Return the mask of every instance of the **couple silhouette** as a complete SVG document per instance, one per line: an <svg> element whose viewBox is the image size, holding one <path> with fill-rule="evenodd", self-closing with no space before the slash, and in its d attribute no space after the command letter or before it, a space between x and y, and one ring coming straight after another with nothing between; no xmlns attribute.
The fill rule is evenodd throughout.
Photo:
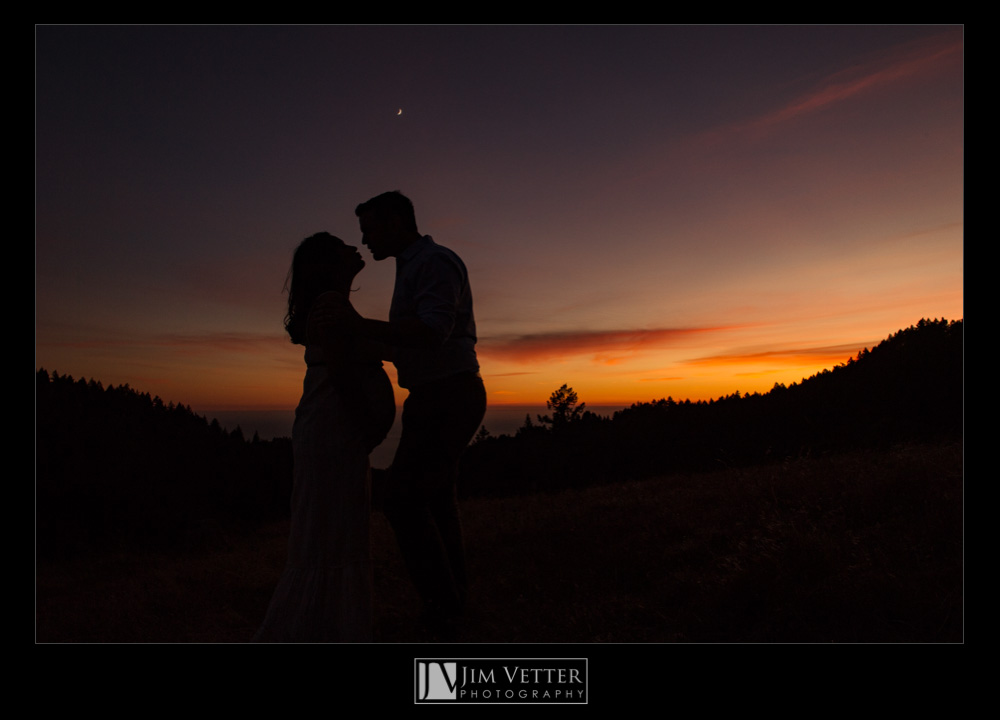
<svg viewBox="0 0 1000 720"><path fill-rule="evenodd" d="M349 302L351 283L366 264L358 249L329 234L321 232L302 241L295 252L288 280L288 309L284 324L292 342L305 346L306 373L293 427L294 479L287 564L255 640L285 642L364 642L372 640L372 574L369 522L373 493L394 531L406 566L422 600L424 627L432 639L454 640L465 608L468 582L456 490L459 457L484 419L486 395L475 350L476 334L471 290L465 265L455 253L419 233L412 202L399 192L387 192L356 206L363 242L377 262L395 257L396 275L388 322L361 317ZM396 366L399 385L409 391L402 412L402 435L390 469L377 473L374 489L368 455L386 436L395 418L393 391L382 361L390 361Z"/></svg>

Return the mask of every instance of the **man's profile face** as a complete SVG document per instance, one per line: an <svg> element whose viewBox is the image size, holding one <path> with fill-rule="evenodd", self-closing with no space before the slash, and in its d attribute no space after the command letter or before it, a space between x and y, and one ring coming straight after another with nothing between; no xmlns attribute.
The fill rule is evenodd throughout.
<svg viewBox="0 0 1000 720"><path fill-rule="evenodd" d="M398 250L398 233L396 229L397 223L393 223L391 218L378 217L371 213L364 213L359 218L360 228L363 236L362 243L369 248L375 261L379 261L396 254Z"/></svg>

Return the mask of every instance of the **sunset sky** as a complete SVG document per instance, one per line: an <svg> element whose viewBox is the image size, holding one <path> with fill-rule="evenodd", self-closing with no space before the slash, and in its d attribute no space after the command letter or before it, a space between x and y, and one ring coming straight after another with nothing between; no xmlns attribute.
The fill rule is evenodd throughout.
<svg viewBox="0 0 1000 720"><path fill-rule="evenodd" d="M794 382L839 363L925 317L961 319L963 312L964 29L957 26L567 26L160 27L40 26L36 28L36 367L123 385L206 410L292 408L302 388L302 351L283 334L284 284L293 249L301 239L322 229L360 245L354 206L385 190L400 190L414 201L420 230L459 253L468 267L474 294L481 362L491 404L539 404L566 382L589 404L620 405L664 397L702 399ZM393 260L376 263L362 247L368 265L355 282L354 304L365 316L386 319L394 274Z"/></svg>

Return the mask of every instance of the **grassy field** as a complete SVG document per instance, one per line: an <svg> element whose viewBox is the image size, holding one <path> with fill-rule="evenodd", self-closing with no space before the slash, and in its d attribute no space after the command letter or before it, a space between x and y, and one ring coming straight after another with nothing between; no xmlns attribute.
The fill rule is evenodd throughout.
<svg viewBox="0 0 1000 720"><path fill-rule="evenodd" d="M460 641L497 643L784 642L963 642L963 455L960 443L796 460L769 466L672 477L520 498L472 500L462 504L472 579L471 606ZM279 523L249 537L219 535L210 551L170 555L118 554L36 567L36 642L247 642L262 619L284 561L287 525ZM381 642L427 642L417 622L417 599L406 577L388 524L377 514L373 520L376 596L376 639Z"/></svg>

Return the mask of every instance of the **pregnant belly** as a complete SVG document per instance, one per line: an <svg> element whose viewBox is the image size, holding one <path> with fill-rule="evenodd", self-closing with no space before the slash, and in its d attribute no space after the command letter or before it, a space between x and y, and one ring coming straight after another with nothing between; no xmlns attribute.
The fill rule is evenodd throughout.
<svg viewBox="0 0 1000 720"><path fill-rule="evenodd" d="M379 367L367 371L362 374L362 379L365 402L365 429L366 443L370 451L384 440L392 426L395 418L395 403L393 390L391 382L383 369Z"/></svg>

